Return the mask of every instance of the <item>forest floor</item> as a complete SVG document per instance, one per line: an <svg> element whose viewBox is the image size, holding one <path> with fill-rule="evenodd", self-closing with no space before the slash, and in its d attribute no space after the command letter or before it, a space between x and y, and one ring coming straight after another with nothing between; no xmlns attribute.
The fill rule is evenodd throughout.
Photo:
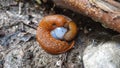
<svg viewBox="0 0 120 68"><path fill-rule="evenodd" d="M84 66L82 58L85 47L92 43L94 43L96 44L102 40L107 40L111 37L118 34L118 33L106 28L105 28L100 24L87 17L71 11L67 9L64 9L59 7L55 7L51 6L51 3L40 4L39 6L31 0L32 1L26 2L17 2L13 0L0 0L0 68L84 68ZM76 38L75 39L76 42L74 47L69 51L65 53L58 55L52 55L47 53L41 48L36 40L36 29L38 24L42 18L46 15L50 15L51 14L61 14L65 15L69 17L75 21L78 26L78 33ZM103 37L105 38L100 38Z"/></svg>

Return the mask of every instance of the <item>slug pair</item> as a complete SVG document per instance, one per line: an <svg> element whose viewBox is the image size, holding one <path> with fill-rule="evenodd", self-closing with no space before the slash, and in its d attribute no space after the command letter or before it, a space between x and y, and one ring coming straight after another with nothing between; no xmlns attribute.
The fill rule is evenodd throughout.
<svg viewBox="0 0 120 68"><path fill-rule="evenodd" d="M37 28L37 32L36 34L37 40L42 48L47 52L53 54L59 54L67 51L73 47L75 43L73 40L77 33L77 27L75 23L69 18L63 15L48 15L50 16L46 16L42 19Z"/></svg>

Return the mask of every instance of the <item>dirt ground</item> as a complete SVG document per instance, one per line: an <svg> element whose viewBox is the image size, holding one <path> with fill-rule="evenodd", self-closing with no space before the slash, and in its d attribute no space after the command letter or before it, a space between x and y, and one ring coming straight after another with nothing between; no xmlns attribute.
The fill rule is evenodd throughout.
<svg viewBox="0 0 120 68"><path fill-rule="evenodd" d="M102 40L108 40L112 37L118 34L118 33L111 30L107 28L105 28L100 24L85 16L79 14L67 9L62 8L55 6L54 5L52 2L44 2L32 0L25 0L21 1L17 0L0 0L0 68L84 68L84 66L82 58L85 47L89 45L90 43L94 43L96 44L100 42ZM65 15L69 17L75 21L78 26L78 33L75 39L74 39L76 42L74 47L69 51L65 53L58 55L52 55L47 53L41 48L36 40L36 29L39 22L45 15L49 15L51 14L61 14Z"/></svg>

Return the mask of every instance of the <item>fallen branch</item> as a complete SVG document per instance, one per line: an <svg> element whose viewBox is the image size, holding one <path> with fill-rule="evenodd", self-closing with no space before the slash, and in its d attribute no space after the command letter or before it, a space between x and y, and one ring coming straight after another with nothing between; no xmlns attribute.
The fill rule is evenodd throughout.
<svg viewBox="0 0 120 68"><path fill-rule="evenodd" d="M66 8L70 9L77 12L81 13L90 17L94 20L101 23L105 26L107 26L107 27L116 31L120 32L120 2L119 2L112 0L53 0L56 5Z"/></svg>

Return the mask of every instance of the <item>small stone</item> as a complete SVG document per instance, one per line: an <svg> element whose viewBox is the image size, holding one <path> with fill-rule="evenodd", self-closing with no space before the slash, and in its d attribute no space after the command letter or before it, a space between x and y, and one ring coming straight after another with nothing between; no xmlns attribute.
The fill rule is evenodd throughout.
<svg viewBox="0 0 120 68"><path fill-rule="evenodd" d="M60 60L56 62L56 66L60 66L59 67L62 65L62 61Z"/></svg>

